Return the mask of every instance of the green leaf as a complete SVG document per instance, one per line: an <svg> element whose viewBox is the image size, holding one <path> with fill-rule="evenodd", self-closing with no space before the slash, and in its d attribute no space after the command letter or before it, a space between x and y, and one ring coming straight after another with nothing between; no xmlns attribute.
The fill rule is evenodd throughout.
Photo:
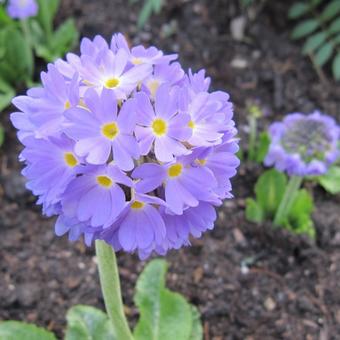
<svg viewBox="0 0 340 340"><path fill-rule="evenodd" d="M0 148L3 144L5 139L5 132L4 128L0 125Z"/></svg>
<svg viewBox="0 0 340 340"><path fill-rule="evenodd" d="M155 13L159 13L161 9L163 4L163 0L145 0L145 2L141 11L139 15L137 24L138 28L142 28L149 19L153 12Z"/></svg>
<svg viewBox="0 0 340 340"><path fill-rule="evenodd" d="M268 133L266 132L262 132L259 136L257 149L256 152L256 160L258 163L262 163L267 155L270 144L270 137Z"/></svg>
<svg viewBox="0 0 340 340"><path fill-rule="evenodd" d="M257 223L263 222L265 218L263 209L261 207L254 199L250 198L249 198L247 199L246 200L246 217L249 221Z"/></svg>
<svg viewBox="0 0 340 340"><path fill-rule="evenodd" d="M322 66L329 60L333 52L334 47L332 43L330 42L329 42L325 44L316 52L314 59L315 64L321 67Z"/></svg>
<svg viewBox="0 0 340 340"><path fill-rule="evenodd" d="M198 310L195 306L191 306L192 318L192 328L191 333L189 337L189 340L202 340L203 338L203 330L201 322L200 315Z"/></svg>
<svg viewBox="0 0 340 340"><path fill-rule="evenodd" d="M67 326L65 340L112 340L116 339L111 323L107 315L100 310L90 306L80 305L76 305L70 309L67 313Z"/></svg>
<svg viewBox="0 0 340 340"><path fill-rule="evenodd" d="M0 111L7 107L10 103L12 99L15 95L15 92L13 88L0 78Z"/></svg>
<svg viewBox="0 0 340 340"><path fill-rule="evenodd" d="M331 2L324 8L324 9L321 15L320 14L320 19L323 21L327 21L331 19L337 15L340 11L340 2L339 0L335 0Z"/></svg>
<svg viewBox="0 0 340 340"><path fill-rule="evenodd" d="M14 23L14 21L8 16L4 7L0 6L0 27L4 26L13 25Z"/></svg>
<svg viewBox="0 0 340 340"><path fill-rule="evenodd" d="M295 2L290 8L288 13L288 17L291 19L295 19L300 17L306 13L307 13L310 7L307 3L301 2Z"/></svg>
<svg viewBox="0 0 340 340"><path fill-rule="evenodd" d="M299 39L308 35L314 31L318 28L319 24L318 20L314 19L307 19L297 25L294 29L292 33L292 39Z"/></svg>
<svg viewBox="0 0 340 340"><path fill-rule="evenodd" d="M340 18L337 18L337 19L333 21L329 28L329 32L333 34L339 32L340 32Z"/></svg>
<svg viewBox="0 0 340 340"><path fill-rule="evenodd" d="M59 0L38 0L39 8L38 16L37 18L41 26L45 32L48 38L51 38L53 30L53 20L55 16L59 6Z"/></svg>
<svg viewBox="0 0 340 340"><path fill-rule="evenodd" d="M0 323L0 339L3 340L57 340L54 334L46 330L35 325L17 321L6 321Z"/></svg>
<svg viewBox="0 0 340 340"><path fill-rule="evenodd" d="M332 65L332 69L333 75L336 80L340 80L340 51L335 57L333 60Z"/></svg>
<svg viewBox="0 0 340 340"><path fill-rule="evenodd" d="M150 262L145 268L139 278L137 283L136 292L134 300L140 312L140 318L134 331L134 338L137 340L172 340L174 339L189 340L193 325L193 317L191 307L181 295L172 292L165 288L165 276L167 269L166 261L157 259Z"/></svg>
<svg viewBox="0 0 340 340"><path fill-rule="evenodd" d="M314 208L313 199L312 197L307 190L303 189L299 190L297 195L295 199L289 215L292 216L297 216L301 214L311 214Z"/></svg>
<svg viewBox="0 0 340 340"><path fill-rule="evenodd" d="M303 47L302 52L304 54L309 54L315 51L320 45L324 43L327 37L327 34L324 32L319 32L309 37L306 41Z"/></svg>
<svg viewBox="0 0 340 340"><path fill-rule="evenodd" d="M6 47L3 58L0 62L0 72L2 79L6 80L9 84L17 84L27 79L33 77L31 73L33 68L33 57L31 49L26 40L21 33L21 32L14 27L10 27L0 33L4 34L1 39Z"/></svg>
<svg viewBox="0 0 340 340"><path fill-rule="evenodd" d="M338 166L331 166L327 173L317 178L321 186L328 192L332 194L336 194L340 193L340 167Z"/></svg>
<svg viewBox="0 0 340 340"><path fill-rule="evenodd" d="M309 214L301 214L293 218L290 218L290 220L285 226L285 228L289 230L293 233L298 235L300 234L304 234L308 236L312 239L315 239L316 233L313 221L310 216Z"/></svg>
<svg viewBox="0 0 340 340"><path fill-rule="evenodd" d="M282 173L274 169L270 169L263 173L258 180L255 186L256 200L260 207L263 209L265 216L273 216L276 211L283 196L287 183L286 176Z"/></svg>

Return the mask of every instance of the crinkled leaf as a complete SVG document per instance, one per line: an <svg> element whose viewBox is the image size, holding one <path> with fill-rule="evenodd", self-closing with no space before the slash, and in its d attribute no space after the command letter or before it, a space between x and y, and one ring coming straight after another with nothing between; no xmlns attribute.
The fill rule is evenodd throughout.
<svg viewBox="0 0 340 340"><path fill-rule="evenodd" d="M323 21L327 21L331 19L337 15L339 12L340 14L340 1L338 0L334 0L328 4L324 9L320 16L320 19Z"/></svg>
<svg viewBox="0 0 340 340"><path fill-rule="evenodd" d="M298 39L308 35L316 30L317 27L318 29L319 24L318 20L314 19L307 19L297 25L294 29L292 33L292 38L294 39Z"/></svg>
<svg viewBox="0 0 340 340"><path fill-rule="evenodd" d="M203 338L203 329L200 316L198 309L194 306L191 306L192 318L192 328L189 340L202 340Z"/></svg>
<svg viewBox="0 0 340 340"><path fill-rule="evenodd" d="M303 47L303 51L302 49L303 54L309 54L315 51L320 45L324 43L327 37L327 34L324 32L319 32L309 37L306 41Z"/></svg>
<svg viewBox="0 0 340 340"><path fill-rule="evenodd" d="M134 338L137 340L172 340L174 339L189 340L192 331L193 319L191 307L181 295L172 292L165 288L165 275L167 270L167 266L165 260L152 260L145 268L138 280L134 299L140 313L140 318L134 331Z"/></svg>
<svg viewBox="0 0 340 340"><path fill-rule="evenodd" d="M288 13L288 17L291 19L295 19L300 17L306 13L307 13L310 7L308 3L302 2L295 2L290 8Z"/></svg>
<svg viewBox="0 0 340 340"><path fill-rule="evenodd" d="M334 58L332 64L332 69L333 75L336 80L340 80L340 51Z"/></svg>
<svg viewBox="0 0 340 340"><path fill-rule="evenodd" d="M283 196L287 183L286 176L282 173L274 169L270 169L263 173L258 180L255 186L256 200L259 206L263 209L265 216L271 217L276 211Z"/></svg>
<svg viewBox="0 0 340 340"><path fill-rule="evenodd" d="M6 321L0 323L0 339L3 340L57 340L53 333L46 330L35 325L22 322L14 321Z"/></svg>
<svg viewBox="0 0 340 340"><path fill-rule="evenodd" d="M251 221L256 223L263 222L265 218L263 209L261 207L254 199L250 198L249 197L246 201L246 216L247 220Z"/></svg>
<svg viewBox="0 0 340 340"><path fill-rule="evenodd" d="M112 325L107 315L100 310L90 306L80 305L76 305L70 309L67 313L67 326L65 340L115 340L116 338L113 330Z"/></svg>
<svg viewBox="0 0 340 340"><path fill-rule="evenodd" d="M321 67L322 66L330 59L333 52L334 47L332 43L330 42L329 42L325 44L316 52L314 59L314 60L316 64L317 65Z"/></svg>
<svg viewBox="0 0 340 340"><path fill-rule="evenodd" d="M268 133L267 132L263 132L259 135L258 142L256 153L256 160L258 163L262 163L267 155L270 144L270 137Z"/></svg>
<svg viewBox="0 0 340 340"><path fill-rule="evenodd" d="M327 191L332 194L335 194L340 193L340 167L338 166L331 166L327 173L319 177L318 176L318 181L323 188Z"/></svg>

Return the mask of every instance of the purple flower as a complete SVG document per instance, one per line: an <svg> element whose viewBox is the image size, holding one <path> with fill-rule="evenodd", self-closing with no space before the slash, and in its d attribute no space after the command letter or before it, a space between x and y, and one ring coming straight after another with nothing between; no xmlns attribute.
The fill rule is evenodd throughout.
<svg viewBox="0 0 340 340"><path fill-rule="evenodd" d="M102 238L112 245L115 250L123 249L129 252L137 251L140 253L151 253L154 248L161 245L164 241L166 233L165 225L162 217L159 211L159 207L164 205L164 202L159 198L134 192L134 197L126 206L120 215L113 224L102 233Z"/></svg>
<svg viewBox="0 0 340 340"><path fill-rule="evenodd" d="M269 150L265 160L265 165L269 166L273 165L280 171L286 171L289 175L306 176L314 176L326 173L330 165L336 161L340 155L339 150L338 143L340 136L340 128L332 118L315 110L312 114L306 115L299 113L295 113L287 115L282 122L277 122L272 124L269 129L269 133L271 138L271 142Z"/></svg>
<svg viewBox="0 0 340 340"><path fill-rule="evenodd" d="M50 137L49 140L30 138L26 140L26 147L20 156L26 161L27 165L23 171L24 176L28 179L26 186L32 191L34 195L40 196L43 204L48 206L59 201L61 196L72 179L76 177L77 173L77 169L80 163L80 159L74 154L74 142L65 136L58 138Z"/></svg>
<svg viewBox="0 0 340 340"><path fill-rule="evenodd" d="M142 155L147 155L150 151L154 143L154 152L157 160L164 162L170 162L175 158L173 157L191 153L181 142L188 140L191 134L189 126L190 116L186 114L178 113L176 97L171 93L169 85L163 85L158 90L156 96L154 105L152 105L149 97L143 93L138 93L136 96L137 118L136 136L139 144Z"/></svg>
<svg viewBox="0 0 340 340"><path fill-rule="evenodd" d="M165 55L155 47L136 46L131 48L122 34L114 34L109 45L100 35L91 40L86 38L81 41L80 56L69 52L64 60L59 59L41 74L42 86L29 90L25 96L16 97L12 103L19 109L11 115L12 124L18 129L18 136L25 148L19 157L26 164L22 174L28 179L27 186L38 198L37 203L42 205L43 213L47 216L57 215L55 233L59 236L67 234L71 242L83 237L89 247L94 239L105 240L116 251L137 252L140 258L144 259L154 252L163 256L169 250L190 244L190 237L201 237L202 233L212 228L216 217L215 207L221 204L223 199L232 197L232 187L230 179L235 175L239 162L235 154L238 150L237 132L233 118L233 108L227 93L221 91L209 92L210 78L206 78L204 70L194 73L185 74L175 54Z"/></svg>
<svg viewBox="0 0 340 340"><path fill-rule="evenodd" d="M9 16L15 19L25 19L31 17L36 16L38 12L38 6L35 0L9 0L9 3L7 8L7 12Z"/></svg>
<svg viewBox="0 0 340 340"><path fill-rule="evenodd" d="M65 192L61 201L63 213L69 217L75 217L81 222L90 222L91 226L96 227L109 224L118 216L125 206L125 194L121 186L122 185L129 187L133 185L131 179L114 165L106 165L104 166L88 166L82 170L82 176L78 176L70 183Z"/></svg>
<svg viewBox="0 0 340 340"><path fill-rule="evenodd" d="M114 163L124 170L132 170L134 166L133 158L138 160L139 156L139 148L133 133L136 124L135 105L135 99L130 99L125 101L117 115L118 109L118 105L113 93L107 89L103 90L100 97L94 90L89 89L84 96L84 102L86 106L85 108L78 107L68 110L65 115L69 121L64 130L72 139L76 140L75 151L79 156L84 156L89 164L103 164L107 162L112 151Z"/></svg>

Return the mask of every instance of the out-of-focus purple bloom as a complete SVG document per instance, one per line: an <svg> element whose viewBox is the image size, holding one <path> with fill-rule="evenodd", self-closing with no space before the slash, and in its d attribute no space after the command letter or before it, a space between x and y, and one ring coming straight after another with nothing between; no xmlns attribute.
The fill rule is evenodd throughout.
<svg viewBox="0 0 340 340"><path fill-rule="evenodd" d="M314 176L326 173L330 165L336 161L340 155L338 144L340 136L340 129L333 118L317 111L307 115L299 113L295 113L287 115L282 122L277 122L272 124L269 129L269 133L271 138L271 142L269 150L265 160L265 165L269 166L273 165L280 171L286 171L289 175L306 176Z"/></svg>
<svg viewBox="0 0 340 340"><path fill-rule="evenodd" d="M221 204L223 199L232 197L230 178L234 176L239 162L235 154L238 149L232 105L227 94L221 91L209 92L210 78L206 78L204 70L186 75L179 63L174 61L176 55L166 55L155 47L136 46L131 48L122 34L114 34L109 45L100 35L91 40L86 38L81 41L80 56L68 53L65 60L58 60L41 74L42 87L30 89L25 96L20 96L12 100L19 110L11 115L12 124L18 129L18 137L25 147L19 158L26 164L23 173L28 179L27 187L36 195L45 215L58 215L55 231L58 236L67 234L72 242L83 236L89 246L93 240L102 239L112 246L115 251L137 252L142 260L154 252L163 255L169 250L190 244L190 237L200 237L203 232L212 228L216 217L215 207Z"/></svg>
<svg viewBox="0 0 340 340"><path fill-rule="evenodd" d="M9 16L15 19L25 19L31 17L36 16L38 12L38 6L36 2L36 0L9 0L8 6L7 8L7 12Z"/></svg>

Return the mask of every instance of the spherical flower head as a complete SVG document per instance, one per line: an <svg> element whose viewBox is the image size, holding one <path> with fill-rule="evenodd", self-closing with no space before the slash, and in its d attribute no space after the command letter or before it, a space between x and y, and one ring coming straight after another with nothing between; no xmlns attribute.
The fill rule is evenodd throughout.
<svg viewBox="0 0 340 340"><path fill-rule="evenodd" d="M216 218L215 207L220 205L223 199L232 198L232 187L230 179L235 175L239 162L235 154L238 150L237 132L233 118L233 109L227 93L221 91L209 92L210 79L205 77L205 71L185 73L180 64L175 61L176 55L166 55L155 47L146 48L142 46L130 47L122 34L114 34L109 45L100 35L91 40L86 38L81 42L81 55L68 54L65 60L58 60L41 73L42 87L30 89L25 96L16 97L12 103L19 109L11 115L12 124L18 129L18 137L25 147L19 158L26 164L22 174L27 177L27 186L38 198L37 203L42 205L45 216L57 215L55 231L58 236L68 234L70 240L74 241L83 236L87 245L98 239L106 241L116 251L136 252L142 260L154 252L164 255L168 250L190 245L190 237L200 237L207 230L212 229Z"/></svg>
<svg viewBox="0 0 340 340"><path fill-rule="evenodd" d="M272 124L269 129L269 133L271 138L271 142L268 153L265 160L265 165L269 166L273 165L280 171L286 171L289 175L304 176L316 176L326 173L330 165L336 161L340 155L338 142L340 137L340 129L333 118L315 110L312 114L306 115L299 113L295 113L287 115L282 122L277 122Z"/></svg>
<svg viewBox="0 0 340 340"><path fill-rule="evenodd" d="M15 19L25 19L31 17L36 16L38 12L38 6L36 2L36 0L9 0L9 3L7 8L7 12L9 16Z"/></svg>

